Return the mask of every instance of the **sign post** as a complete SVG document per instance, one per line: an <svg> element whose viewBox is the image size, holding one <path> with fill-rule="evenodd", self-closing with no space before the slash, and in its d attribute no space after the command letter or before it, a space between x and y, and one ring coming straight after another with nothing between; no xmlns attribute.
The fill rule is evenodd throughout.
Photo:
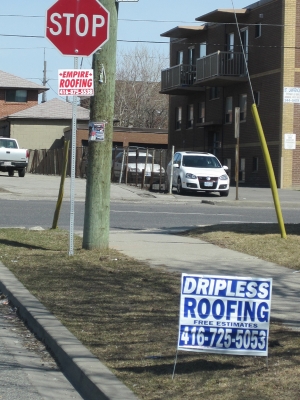
<svg viewBox="0 0 300 400"><path fill-rule="evenodd" d="M71 80L67 80L68 76L62 76L64 86L63 90L65 95L73 93L72 120L71 166L70 205L70 221L69 244L69 256L74 254L74 211L75 189L76 149L77 113L77 96L82 95L92 95L90 91L93 85L87 88L83 86L91 84L83 81L84 78L88 79L90 77L84 76L84 71L80 71L80 76L74 76L78 69L78 56L91 56L97 49L109 40L109 20L110 14L105 7L96 0L59 0L46 11L46 30L45 35L58 50L64 55L74 57L74 72ZM88 93L83 91L89 91Z"/></svg>
<svg viewBox="0 0 300 400"><path fill-rule="evenodd" d="M72 132L71 155L71 174L70 197L70 220L69 243L69 256L74 256L74 218L75 214L74 210L75 194L75 178L76 156L76 144L77 122L77 96L75 95L73 96L72 113ZM74 69L78 69L78 58L74 56Z"/></svg>
<svg viewBox="0 0 300 400"><path fill-rule="evenodd" d="M241 108L237 107L235 109L235 137L237 140L236 146L235 161L235 171L236 191L236 200L239 200L238 194L239 174L239 146L240 126L240 109Z"/></svg>

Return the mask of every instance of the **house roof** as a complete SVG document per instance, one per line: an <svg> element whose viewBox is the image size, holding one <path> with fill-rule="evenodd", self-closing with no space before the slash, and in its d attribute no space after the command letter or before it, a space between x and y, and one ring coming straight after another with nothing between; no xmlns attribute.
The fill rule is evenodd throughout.
<svg viewBox="0 0 300 400"><path fill-rule="evenodd" d="M16 76L3 71L0 71L0 88L11 89L21 89L34 90L38 90L38 94L46 91L50 89L44 86L40 85L39 85L30 81Z"/></svg>
<svg viewBox="0 0 300 400"><path fill-rule="evenodd" d="M244 17L250 11L246 8L242 9L218 9L196 18L196 21L210 22L213 23L235 22L235 15L236 13L239 20L241 18L239 17Z"/></svg>
<svg viewBox="0 0 300 400"><path fill-rule="evenodd" d="M186 38L191 36L198 32L206 29L206 25L202 25L198 26L178 26L166 32L161 34L160 36L164 37L177 38Z"/></svg>
<svg viewBox="0 0 300 400"><path fill-rule="evenodd" d="M11 114L1 119L62 119L71 120L73 113L73 107L72 103L69 103L56 98L51 100L12 114ZM79 106L77 106L77 119L84 120L89 120L89 110Z"/></svg>

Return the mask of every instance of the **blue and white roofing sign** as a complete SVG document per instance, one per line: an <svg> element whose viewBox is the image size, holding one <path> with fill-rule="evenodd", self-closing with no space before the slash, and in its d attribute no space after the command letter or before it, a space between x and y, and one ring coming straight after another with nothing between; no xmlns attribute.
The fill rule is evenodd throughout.
<svg viewBox="0 0 300 400"><path fill-rule="evenodd" d="M178 350L226 354L257 356L267 356L271 305L272 279L241 277L197 275L182 274L181 287Z"/></svg>

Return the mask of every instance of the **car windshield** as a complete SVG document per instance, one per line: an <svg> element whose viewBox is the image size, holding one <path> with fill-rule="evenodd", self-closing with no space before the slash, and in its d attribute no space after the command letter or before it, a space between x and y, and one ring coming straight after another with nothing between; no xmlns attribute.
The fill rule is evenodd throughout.
<svg viewBox="0 0 300 400"><path fill-rule="evenodd" d="M187 167L200 168L220 168L222 167L218 160L214 157L206 156L186 155L184 155L183 158L182 165Z"/></svg>

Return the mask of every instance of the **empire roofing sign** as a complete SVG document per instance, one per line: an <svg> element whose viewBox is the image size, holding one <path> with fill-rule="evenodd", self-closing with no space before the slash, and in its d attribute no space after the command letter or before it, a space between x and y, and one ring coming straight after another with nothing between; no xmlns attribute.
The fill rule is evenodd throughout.
<svg viewBox="0 0 300 400"><path fill-rule="evenodd" d="M58 72L58 94L61 96L94 96L94 88L93 69L59 69Z"/></svg>

